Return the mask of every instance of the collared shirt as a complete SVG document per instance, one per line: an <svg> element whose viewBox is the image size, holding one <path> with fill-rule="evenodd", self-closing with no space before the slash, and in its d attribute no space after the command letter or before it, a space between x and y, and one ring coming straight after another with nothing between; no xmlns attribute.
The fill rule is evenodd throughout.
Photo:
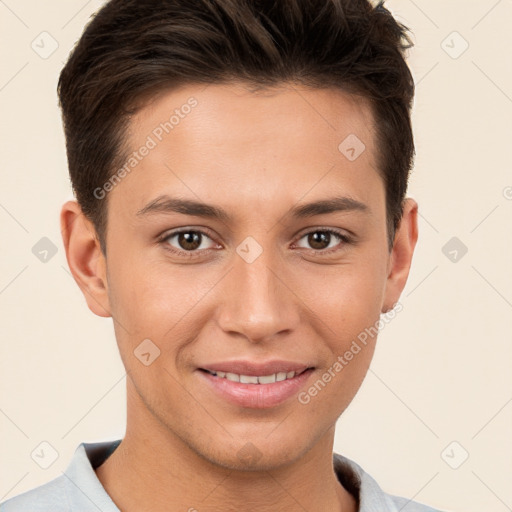
<svg viewBox="0 0 512 512"><path fill-rule="evenodd" d="M97 477L94 469L102 464L120 444L121 440L97 443L82 443L77 447L70 463L63 474L44 484L0 503L0 512L120 512ZM333 457L334 469L341 484L359 500L359 512L439 512L439 511L413 501L384 493L375 480L354 462L334 452Z"/></svg>

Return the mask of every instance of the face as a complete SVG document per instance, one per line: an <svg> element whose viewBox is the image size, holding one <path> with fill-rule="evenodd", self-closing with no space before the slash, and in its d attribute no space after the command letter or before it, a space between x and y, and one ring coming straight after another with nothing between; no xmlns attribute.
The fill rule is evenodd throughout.
<svg viewBox="0 0 512 512"><path fill-rule="evenodd" d="M203 458L226 467L278 467L313 449L354 397L368 369L377 337L360 335L379 322L380 313L399 300L412 254L411 230L402 250L388 251L384 185L377 169L373 118L367 105L341 92L285 86L253 93L240 84L224 85L189 86L159 95L132 119L127 142L130 151L139 155L108 193L107 257L105 262L104 295L99 291L89 305L96 313L114 318L116 337L129 380L129 408L153 420Z"/></svg>

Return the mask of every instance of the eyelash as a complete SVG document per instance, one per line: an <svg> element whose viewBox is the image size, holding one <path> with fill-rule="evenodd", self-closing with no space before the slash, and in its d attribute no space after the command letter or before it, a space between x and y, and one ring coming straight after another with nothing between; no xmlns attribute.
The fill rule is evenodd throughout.
<svg viewBox="0 0 512 512"><path fill-rule="evenodd" d="M207 249L190 251L186 251L174 248L167 243L169 239L182 233L198 233L212 239L212 238L205 230L187 228L163 234L157 241L163 245L165 249L178 256L191 259L202 256L205 252L208 253L217 249ZM354 243L353 239L347 235L339 231L332 228L317 228L301 235L298 239L299 240L313 233L321 232L331 234L340 239L344 246ZM309 251L316 255L325 256L343 249L337 246L333 248L322 250L309 249Z"/></svg>

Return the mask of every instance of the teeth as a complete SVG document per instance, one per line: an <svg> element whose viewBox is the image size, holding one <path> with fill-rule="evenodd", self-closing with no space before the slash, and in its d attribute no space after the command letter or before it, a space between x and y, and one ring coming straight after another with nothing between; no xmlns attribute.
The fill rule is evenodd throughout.
<svg viewBox="0 0 512 512"><path fill-rule="evenodd" d="M295 371L285 372L279 372L276 374L261 376L253 376L241 375L227 372L217 371L218 372L209 371L209 373L220 378L225 378L233 382L237 382L249 384L268 384L283 381L287 379L295 378L296 373Z"/></svg>
<svg viewBox="0 0 512 512"><path fill-rule="evenodd" d="M276 375L274 374L271 375L258 377L258 382L261 384L267 384L276 382Z"/></svg>
<svg viewBox="0 0 512 512"><path fill-rule="evenodd" d="M258 377L256 376L250 376L240 375L240 381L241 383L252 384L258 384Z"/></svg>

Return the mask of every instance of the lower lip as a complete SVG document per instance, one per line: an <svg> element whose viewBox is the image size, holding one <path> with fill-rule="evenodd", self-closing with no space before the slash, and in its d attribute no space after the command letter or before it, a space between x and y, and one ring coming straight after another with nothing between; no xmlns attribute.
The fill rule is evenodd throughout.
<svg viewBox="0 0 512 512"><path fill-rule="evenodd" d="M202 376L217 394L232 404L249 408L262 409L277 406L298 393L305 383L313 371L313 369L308 369L299 375L286 380L268 384L248 384L231 381L225 378L216 377L206 371L198 370Z"/></svg>

